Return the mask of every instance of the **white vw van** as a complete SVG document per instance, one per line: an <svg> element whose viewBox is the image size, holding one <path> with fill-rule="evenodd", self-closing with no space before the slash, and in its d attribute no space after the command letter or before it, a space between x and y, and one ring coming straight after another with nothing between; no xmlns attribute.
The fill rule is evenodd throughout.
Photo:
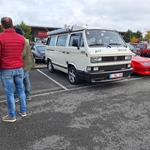
<svg viewBox="0 0 150 150"><path fill-rule="evenodd" d="M50 72L54 72L55 70L59 70L64 72L68 74L68 78L71 84L76 84L80 82L80 78L94 83L95 82L99 82L103 80L112 80L129 76L134 71L131 67L131 62L132 54L124 41L117 31L113 30L98 28L100 27L80 26L73 26L70 28L65 28L47 32L48 36L45 53L45 59L47 63L47 67Z"/></svg>

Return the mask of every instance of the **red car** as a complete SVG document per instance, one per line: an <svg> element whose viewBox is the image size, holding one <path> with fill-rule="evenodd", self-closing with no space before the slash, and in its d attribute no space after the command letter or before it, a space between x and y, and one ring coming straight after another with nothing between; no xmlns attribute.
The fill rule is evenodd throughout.
<svg viewBox="0 0 150 150"><path fill-rule="evenodd" d="M133 67L133 72L136 73L144 75L150 75L150 58L144 57L140 57L142 56L137 55L134 53L133 52L131 63L132 69Z"/></svg>
<svg viewBox="0 0 150 150"><path fill-rule="evenodd" d="M138 48L140 49L136 51L139 52L140 52L141 56L150 56L150 43L145 42L141 42L139 43L131 43L131 44L134 48Z"/></svg>

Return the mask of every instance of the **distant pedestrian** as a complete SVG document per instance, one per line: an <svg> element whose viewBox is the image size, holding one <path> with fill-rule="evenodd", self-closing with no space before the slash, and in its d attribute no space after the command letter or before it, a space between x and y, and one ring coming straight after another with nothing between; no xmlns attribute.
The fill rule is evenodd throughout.
<svg viewBox="0 0 150 150"><path fill-rule="evenodd" d="M31 53L31 49L28 41L27 40L26 38L25 40L25 46L23 52L23 60L24 66L23 64L24 73L24 77L23 81L25 90L26 98L26 100L31 100L30 93L31 89L30 78L29 79L30 70L35 67L35 64L32 52ZM15 28L16 33L20 34L20 35L24 36L24 34L23 30L19 27L15 27L14 30ZM15 96L16 102L18 98L18 94L16 90L15 92Z"/></svg>
<svg viewBox="0 0 150 150"><path fill-rule="evenodd" d="M8 114L6 116L2 117L2 121L7 122L15 122L16 120L15 100L14 99L14 84L17 90L20 102L20 109L19 114L23 117L27 116L26 115L26 99L23 84L23 79L24 73L22 67L23 67L23 63L22 54L25 44L25 42L24 37L16 33L14 29L13 28L13 23L11 18L7 17L3 17L2 19L1 17L1 24L3 31L4 32L0 33L0 62L1 78L2 84L5 92L8 110Z"/></svg>

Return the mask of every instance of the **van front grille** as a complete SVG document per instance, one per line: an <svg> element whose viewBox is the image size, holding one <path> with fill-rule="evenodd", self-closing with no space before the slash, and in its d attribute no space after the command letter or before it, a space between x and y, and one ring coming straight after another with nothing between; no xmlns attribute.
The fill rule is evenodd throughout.
<svg viewBox="0 0 150 150"><path fill-rule="evenodd" d="M121 64L123 65L119 65L105 66L101 66L100 65L99 70L108 71L118 70L122 70L127 68L127 64Z"/></svg>
<svg viewBox="0 0 150 150"><path fill-rule="evenodd" d="M125 56L112 56L108 57L102 57L102 60L103 62L108 61L106 62L111 61L116 61L125 60Z"/></svg>

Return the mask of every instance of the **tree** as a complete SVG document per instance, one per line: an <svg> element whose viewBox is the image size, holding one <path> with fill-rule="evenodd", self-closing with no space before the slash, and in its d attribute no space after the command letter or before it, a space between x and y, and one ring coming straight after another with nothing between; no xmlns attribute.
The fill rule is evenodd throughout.
<svg viewBox="0 0 150 150"><path fill-rule="evenodd" d="M139 41L139 39L135 37L131 38L130 42L133 43L135 43Z"/></svg>
<svg viewBox="0 0 150 150"><path fill-rule="evenodd" d="M146 40L150 42L150 30L147 30L147 32L145 36L145 40Z"/></svg>
<svg viewBox="0 0 150 150"><path fill-rule="evenodd" d="M138 30L138 31L134 34L135 38L138 38L140 42L143 38L142 33L142 32Z"/></svg>
<svg viewBox="0 0 150 150"><path fill-rule="evenodd" d="M131 30L127 29L129 30L124 34L123 39L124 39L126 43L130 42L131 40L134 36Z"/></svg>
<svg viewBox="0 0 150 150"><path fill-rule="evenodd" d="M31 41L33 37L32 38L31 31L31 27L26 25L22 20L21 24L15 26L21 27L20 28L24 31L25 35L24 34L25 38L29 39L29 41Z"/></svg>

